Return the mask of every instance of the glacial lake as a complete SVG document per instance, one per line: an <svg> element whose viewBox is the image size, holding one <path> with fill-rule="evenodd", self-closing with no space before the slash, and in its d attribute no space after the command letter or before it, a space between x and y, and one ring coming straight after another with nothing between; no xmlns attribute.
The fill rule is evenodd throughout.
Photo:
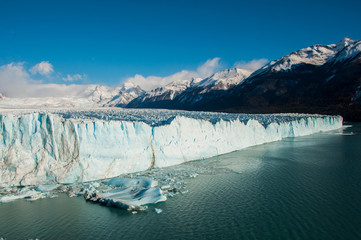
<svg viewBox="0 0 361 240"><path fill-rule="evenodd" d="M32 201L20 200L0 205L0 237L8 239L164 239L361 239L361 124L356 123L339 130L302 137L285 139L281 141L257 146L212 158L188 163L189 167L197 168L209 166L214 170L196 177L187 179L186 193L176 195L165 202L150 206L148 210L135 214L121 209L109 208L85 201L82 197L69 197L64 193L55 198ZM154 208L163 209L159 215L154 212Z"/></svg>

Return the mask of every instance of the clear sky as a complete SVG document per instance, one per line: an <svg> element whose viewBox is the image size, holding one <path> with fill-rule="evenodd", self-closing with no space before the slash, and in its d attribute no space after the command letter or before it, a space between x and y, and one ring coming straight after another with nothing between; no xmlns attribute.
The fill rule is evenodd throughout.
<svg viewBox="0 0 361 240"><path fill-rule="evenodd" d="M255 59L263 59L274 60L291 52L310 45L335 43L347 36L357 40L361 40L361 0L334 0L320 1L316 0L288 1L272 0L232 1L228 0L214 1L198 1L194 0L164 1L155 0L111 1L107 0L97 1L53 0L41 1L0 0L0 66L12 63L21 63L31 76L31 67L45 60L52 65L52 77L40 78L44 81L58 83L67 78L73 82L84 83L99 83L109 85L117 85L124 80L137 74L144 76L167 76L185 69L194 71L208 60L219 58L218 64L220 68L233 67L236 62L245 63Z"/></svg>

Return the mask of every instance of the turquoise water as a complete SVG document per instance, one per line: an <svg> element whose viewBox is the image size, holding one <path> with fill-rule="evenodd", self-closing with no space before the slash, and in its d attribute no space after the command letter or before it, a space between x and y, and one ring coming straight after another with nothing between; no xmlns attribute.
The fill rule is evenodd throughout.
<svg viewBox="0 0 361 240"><path fill-rule="evenodd" d="M202 174L194 179L188 179L186 188L189 192L185 194L180 194L164 203L153 205L146 211L133 214L124 210L109 208L88 202L81 198L70 198L65 195L60 194L58 198L37 200L33 202L22 200L0 205L0 236L9 239L28 239L32 238L47 239L361 239L361 124L356 124L342 130L296 138L289 138L282 141L253 147L240 151L188 164L196 168L209 166L220 171L210 171L214 174ZM153 213L155 207L164 210L159 214Z"/></svg>

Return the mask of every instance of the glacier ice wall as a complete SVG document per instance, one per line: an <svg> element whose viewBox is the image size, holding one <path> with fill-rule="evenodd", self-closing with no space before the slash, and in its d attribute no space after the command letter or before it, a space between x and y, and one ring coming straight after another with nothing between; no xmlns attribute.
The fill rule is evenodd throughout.
<svg viewBox="0 0 361 240"><path fill-rule="evenodd" d="M84 114L57 112L4 112L0 114L0 185L31 185L55 183L67 183L87 181L114 177L126 173L141 171L151 168L169 166L226 153L259 144L280 140L286 137L300 136L340 128L342 124L342 117L338 116L303 115L233 115L204 113L204 118L200 112L195 116L184 114L176 111L168 112L161 111L157 113L152 110L141 114L148 114L150 119L154 118L154 114L161 116L169 115L169 120L161 118L157 123L152 122L129 120L125 117L120 119L113 116L110 120L106 117L91 117Z"/></svg>

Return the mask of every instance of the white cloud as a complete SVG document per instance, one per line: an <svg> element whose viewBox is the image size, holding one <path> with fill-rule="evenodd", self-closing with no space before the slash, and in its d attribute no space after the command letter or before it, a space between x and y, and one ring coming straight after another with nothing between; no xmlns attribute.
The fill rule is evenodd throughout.
<svg viewBox="0 0 361 240"><path fill-rule="evenodd" d="M39 74L47 76L54 72L53 67L49 62L44 61L37 64L28 71L24 67L24 63L12 63L0 66L0 93L3 93L7 97L53 97L76 96L80 96L84 95L85 89L91 85L71 84L44 84L42 79L33 79L31 74L39 73ZM139 86L145 90L151 90L155 88L163 86L177 80L190 80L193 78L205 78L222 69L223 68L220 62L220 58L214 58L208 60L197 68L196 70L184 70L165 77L155 76L151 76L145 77L141 75L137 74L133 77L126 79L126 83L132 83ZM269 61L266 59L257 59L247 62L243 61L234 63L234 67L237 67L251 70L255 70L261 67ZM60 73L57 73L57 78L69 83L82 80L86 78L86 74L68 74L62 77Z"/></svg>
<svg viewBox="0 0 361 240"><path fill-rule="evenodd" d="M41 75L50 75L53 71L54 73L53 65L47 61L42 61L31 68L30 71L32 74L36 74L39 73Z"/></svg>
<svg viewBox="0 0 361 240"><path fill-rule="evenodd" d="M86 78L86 74L75 74L73 75L67 74L66 77L63 77L62 80L68 82L77 81L82 80Z"/></svg>
<svg viewBox="0 0 361 240"><path fill-rule="evenodd" d="M53 97L76 96L80 96L89 85L71 84L73 85L59 84L41 84L41 81L36 81L30 77L29 73L24 69L23 63L11 63L9 64L0 66L0 93L2 93L7 97Z"/></svg>
<svg viewBox="0 0 361 240"><path fill-rule="evenodd" d="M24 86L29 78L28 72L24 71L23 64L23 63L11 63L6 65L0 66L0 92L4 94L6 96L10 96L17 92L22 91Z"/></svg>
<svg viewBox="0 0 361 240"><path fill-rule="evenodd" d="M128 78L125 82L131 82L136 85L138 85L143 89L148 91L165 85L178 80L190 80L193 78L205 78L211 75L217 71L221 69L220 58L216 57L208 60L203 64L198 67L196 71L184 70L165 77L153 76L144 77L144 76L137 74L133 77Z"/></svg>
<svg viewBox="0 0 361 240"><path fill-rule="evenodd" d="M197 73L201 76L199 77L204 78L208 77L217 71L220 70L221 66L220 62L219 64L220 59L219 57L215 57L217 58L209 59L203 64L197 68Z"/></svg>
<svg viewBox="0 0 361 240"><path fill-rule="evenodd" d="M264 66L264 65L268 63L268 59L255 59L253 60L248 62L244 61L240 61L235 63L234 66L235 67L243 69L245 69L253 71L257 70Z"/></svg>

